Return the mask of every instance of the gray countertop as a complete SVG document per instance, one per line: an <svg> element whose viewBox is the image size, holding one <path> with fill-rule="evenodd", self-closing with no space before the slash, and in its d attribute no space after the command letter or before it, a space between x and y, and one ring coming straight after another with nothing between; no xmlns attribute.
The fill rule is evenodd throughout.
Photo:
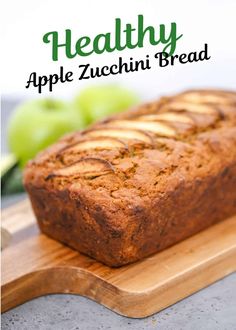
<svg viewBox="0 0 236 330"><path fill-rule="evenodd" d="M69 330L124 329L147 329L170 330L236 330L236 273L227 277L158 313L145 319L132 319L120 316L95 302L81 296L75 295L51 295L38 298L17 307L7 312L2 315L2 330L32 330L37 329L41 330L45 329ZM6 124L13 107L17 102L3 99L2 106L2 150L6 152ZM24 195L2 198L2 207L5 207L24 197Z"/></svg>

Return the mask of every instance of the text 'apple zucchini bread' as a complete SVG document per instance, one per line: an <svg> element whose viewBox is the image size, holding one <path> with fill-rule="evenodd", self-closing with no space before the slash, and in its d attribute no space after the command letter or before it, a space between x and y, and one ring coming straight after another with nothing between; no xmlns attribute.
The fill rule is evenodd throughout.
<svg viewBox="0 0 236 330"><path fill-rule="evenodd" d="M42 232L110 266L119 266L139 260L178 242L221 220L236 213L236 93L227 91L205 90L196 90L182 93L172 97L166 97L152 103L142 105L135 109L100 122L86 130L68 135L40 154L27 165L24 175L24 183L30 197L33 208Z"/></svg>

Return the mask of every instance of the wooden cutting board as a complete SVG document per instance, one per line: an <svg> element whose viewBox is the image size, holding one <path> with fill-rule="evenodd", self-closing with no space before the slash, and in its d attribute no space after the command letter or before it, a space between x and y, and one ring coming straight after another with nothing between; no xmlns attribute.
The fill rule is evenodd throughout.
<svg viewBox="0 0 236 330"><path fill-rule="evenodd" d="M13 235L9 246L2 252L2 312L6 311L33 298L47 294L60 293L69 293L78 294L88 297L118 313L126 316L138 318L148 316L165 308L201 289L236 270L236 216L226 220L164 251L136 263L116 269L110 268L63 245L39 233L28 199L2 212L2 225Z"/></svg>

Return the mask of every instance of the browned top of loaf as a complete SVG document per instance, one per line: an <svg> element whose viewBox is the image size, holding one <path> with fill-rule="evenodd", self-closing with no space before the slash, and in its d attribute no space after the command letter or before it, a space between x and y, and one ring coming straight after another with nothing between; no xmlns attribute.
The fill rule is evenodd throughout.
<svg viewBox="0 0 236 330"><path fill-rule="evenodd" d="M208 90L195 90L182 93L172 97L162 98L158 101L142 105L130 111L100 122L86 130L67 135L54 145L41 153L32 161L27 166L24 177L25 184L52 191L63 190L68 190L72 198L85 195L112 210L127 208L131 205L138 205L148 203L153 199L163 195L168 191L172 190L183 181L190 182L218 172L223 167L236 161L236 93L228 91Z"/></svg>

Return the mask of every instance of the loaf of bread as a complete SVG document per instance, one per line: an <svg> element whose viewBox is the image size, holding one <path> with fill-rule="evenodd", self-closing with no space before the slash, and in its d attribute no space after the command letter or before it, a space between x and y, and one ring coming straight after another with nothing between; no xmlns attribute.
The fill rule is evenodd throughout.
<svg viewBox="0 0 236 330"><path fill-rule="evenodd" d="M236 213L236 93L231 91L203 90L195 90L182 93L172 97L165 97L155 102L142 105L137 108L102 121L86 130L67 135L54 145L41 153L27 165L24 175L24 183L29 195L39 226L43 233L69 246L110 266L121 266L141 259L166 248Z"/></svg>

